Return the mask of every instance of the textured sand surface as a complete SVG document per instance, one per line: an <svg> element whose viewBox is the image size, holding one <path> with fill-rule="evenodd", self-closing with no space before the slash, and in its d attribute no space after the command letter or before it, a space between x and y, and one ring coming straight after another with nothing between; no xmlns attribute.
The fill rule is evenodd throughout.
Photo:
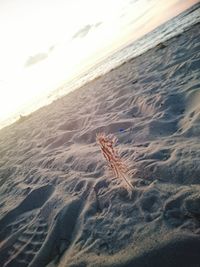
<svg viewBox="0 0 200 267"><path fill-rule="evenodd" d="M0 131L0 266L5 267L41 267L45 266L72 267L114 266L133 267L200 267L200 26L196 25L191 29L176 37L115 69L103 76L8 127ZM129 158L133 174L130 179L134 187L131 199L116 178L109 177L105 169L105 162L95 140L96 133L101 132L116 134L124 157Z"/></svg>

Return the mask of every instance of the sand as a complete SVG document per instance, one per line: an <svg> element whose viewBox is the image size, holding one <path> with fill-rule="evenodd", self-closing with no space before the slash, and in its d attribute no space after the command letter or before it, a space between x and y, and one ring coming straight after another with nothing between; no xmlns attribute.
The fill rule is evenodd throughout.
<svg viewBox="0 0 200 267"><path fill-rule="evenodd" d="M5 267L56 267L102 267L200 267L200 261L200 50L200 28L198 24L187 31L135 58L62 98L5 128L0 131L0 266ZM95 140L95 135L100 132L117 135L118 145L121 149L120 156L130 159L132 174L129 178L134 187L131 198L121 183L106 171L106 163Z"/></svg>

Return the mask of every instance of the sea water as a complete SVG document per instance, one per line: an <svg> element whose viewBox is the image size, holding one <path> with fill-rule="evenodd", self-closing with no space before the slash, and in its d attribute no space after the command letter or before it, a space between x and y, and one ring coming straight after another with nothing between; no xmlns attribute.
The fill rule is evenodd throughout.
<svg viewBox="0 0 200 267"><path fill-rule="evenodd" d="M26 115L41 107L49 104L53 101L61 97L85 84L94 79L107 73L111 70L133 58L142 54L154 47L160 43L164 42L169 39L184 32L192 26L200 22L200 2L182 13L161 25L152 31L148 33L141 38L126 46L120 50L114 53L98 63L93 67L78 76L74 79L55 90L50 94L42 99L34 101L36 102L27 108ZM11 118L0 125L0 129L1 128L14 122L19 118L20 114L16 114L16 117Z"/></svg>

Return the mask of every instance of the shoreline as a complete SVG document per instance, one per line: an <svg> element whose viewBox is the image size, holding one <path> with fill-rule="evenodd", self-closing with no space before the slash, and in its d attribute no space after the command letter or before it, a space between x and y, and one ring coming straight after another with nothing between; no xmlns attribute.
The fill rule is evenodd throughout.
<svg viewBox="0 0 200 267"><path fill-rule="evenodd" d="M62 93L61 92L61 96L59 92L63 90L62 88L69 87L71 87L71 82L65 83L62 85L57 89L54 90L50 92L50 98L49 95L45 101L45 99L41 100L43 104L35 109L31 112L27 113L28 112L18 112L18 115L13 116L13 120L12 118L4 120L4 123L2 121L2 125L6 125L0 127L0 130L18 121L17 117L20 119L21 116L25 117L28 116L39 109L44 106L44 107L47 106L58 99L66 95L71 92L65 92L65 88L64 90L64 94ZM169 23L175 20L184 14L195 12L195 10L199 9L200 4L196 3L187 10L171 19L171 20L165 22L143 36L136 40L127 44L123 47L122 47L112 54L113 55L108 56L108 59L113 57L116 54L121 52L134 44L150 35L150 36L156 31ZM89 80L80 84L82 85L75 85L76 83L72 86L72 93L75 89L76 90L98 78L121 66L121 65L125 64L131 60L140 56L159 45L160 43L159 43L151 47L150 47L140 53L139 54L125 60L125 58L123 63L119 63L111 69L106 71L106 73L101 74L88 79ZM200 21L198 21L193 24L188 26L182 32L177 34L177 35L170 37L169 37L165 40L160 42L162 43L161 44L176 37L178 35L182 34L186 31L190 30L190 28L195 26L195 25L200 23ZM74 79L79 81L79 80L83 79L83 77L87 76L96 66L93 66L87 71L83 74L80 74L78 79ZM106 59L102 59L97 65L97 66L103 64L101 63ZM9 123L5 123L5 122L6 121L13 121ZM57 97L53 96L54 94L58 96ZM47 101L47 99L50 99L51 97L52 99ZM16 118L15 120L14 117Z"/></svg>
<svg viewBox="0 0 200 267"><path fill-rule="evenodd" d="M200 72L200 34L199 25L195 25L187 31L167 41L162 45L149 50L145 53L125 63L106 74L90 82L59 99L0 131L0 261L3 267L15 266L32 267L44 266L53 267L93 267L97 266L106 267L161 267L190 267L199 266L200 258L199 252L200 244L200 168L199 164L200 154L199 138L200 134ZM119 155L129 160L131 173L129 179L134 188L131 198L121 183L106 171L106 163L96 142L96 134L104 131L106 135L112 134L118 138Z"/></svg>

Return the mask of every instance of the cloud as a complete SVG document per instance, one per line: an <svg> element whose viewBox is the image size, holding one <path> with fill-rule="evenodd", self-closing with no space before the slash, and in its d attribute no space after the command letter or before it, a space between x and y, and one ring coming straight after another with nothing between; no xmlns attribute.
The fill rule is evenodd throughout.
<svg viewBox="0 0 200 267"><path fill-rule="evenodd" d="M129 2L130 4L134 4L140 0L130 0Z"/></svg>
<svg viewBox="0 0 200 267"><path fill-rule="evenodd" d="M84 26L84 27L79 30L73 35L72 39L79 38L83 38L89 33L92 28L96 28L100 26L102 23L103 22L99 22L93 25L89 25L89 24Z"/></svg>
<svg viewBox="0 0 200 267"><path fill-rule="evenodd" d="M51 47L50 45L48 52L46 53L39 53L33 56L30 56L27 60L25 64L25 67L28 67L38 63L48 58L49 54L55 49L55 47L53 44Z"/></svg>
<svg viewBox="0 0 200 267"><path fill-rule="evenodd" d="M55 45L53 45L49 47L49 52L51 52L55 49Z"/></svg>
<svg viewBox="0 0 200 267"><path fill-rule="evenodd" d="M92 25L87 25L82 28L77 32L76 32L72 38L74 39L75 38L79 38L77 37L81 38L85 37L89 32L92 27Z"/></svg>
<svg viewBox="0 0 200 267"><path fill-rule="evenodd" d="M95 28L99 27L102 23L103 22L99 22L94 25Z"/></svg>
<svg viewBox="0 0 200 267"><path fill-rule="evenodd" d="M39 53L33 56L30 56L27 61L26 60L25 66L28 67L32 65L36 64L48 58L48 54L46 53Z"/></svg>

